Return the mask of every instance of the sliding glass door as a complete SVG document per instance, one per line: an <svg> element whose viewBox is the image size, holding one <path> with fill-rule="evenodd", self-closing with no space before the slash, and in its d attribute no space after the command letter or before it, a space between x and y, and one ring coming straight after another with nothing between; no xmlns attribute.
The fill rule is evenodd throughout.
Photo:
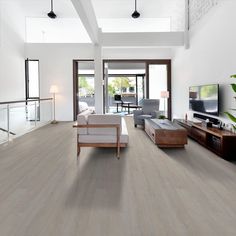
<svg viewBox="0 0 236 236"><path fill-rule="evenodd" d="M148 92L148 98L153 99L159 99L160 101L160 105L159 109L162 113L164 115L170 119L171 117L171 105L170 101L171 96L170 69L170 61L161 61L157 63L153 62L147 64L148 74L148 89L147 94Z"/></svg>
<svg viewBox="0 0 236 236"><path fill-rule="evenodd" d="M81 112L88 109L94 109L95 105L95 86L94 65L94 61L92 60L74 60L73 62L74 86L73 84L74 92L74 120L78 119L77 118L77 115Z"/></svg>
<svg viewBox="0 0 236 236"><path fill-rule="evenodd" d="M127 114L132 113L132 110L137 109L137 105L139 105L145 95L144 81L145 75L145 62L128 61L122 60L115 61L104 61L104 113L116 113Z"/></svg>
<svg viewBox="0 0 236 236"><path fill-rule="evenodd" d="M107 111L111 113L115 113L124 110L122 109L117 109L117 106L121 105L121 102L129 104L136 104L137 100L136 81L136 76L125 76L119 75L121 76L108 76L108 81L107 85L108 93L108 101L107 105L108 107ZM116 98L120 98L120 102L118 99Z"/></svg>
<svg viewBox="0 0 236 236"><path fill-rule="evenodd" d="M118 106L115 100L115 95L119 95L118 98L120 97L123 101L130 102L130 107L132 107L130 110L131 114L133 109L137 109L139 105L142 105L142 101L144 98L151 99L160 99L160 111L169 119L171 119L171 61L169 60L104 60L104 112L109 113L122 112L122 109L117 109Z"/></svg>

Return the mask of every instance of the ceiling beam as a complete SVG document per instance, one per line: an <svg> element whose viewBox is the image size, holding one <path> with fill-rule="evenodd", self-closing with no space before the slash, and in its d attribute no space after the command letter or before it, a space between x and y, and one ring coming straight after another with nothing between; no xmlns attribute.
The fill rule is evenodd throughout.
<svg viewBox="0 0 236 236"><path fill-rule="evenodd" d="M75 8L91 40L94 44L98 44L99 42L99 36L100 32L96 18L94 10L92 5L91 0L71 0L71 1Z"/></svg>
<svg viewBox="0 0 236 236"><path fill-rule="evenodd" d="M101 34L101 43L103 47L124 46L145 46L143 47L154 46L166 47L173 46L183 46L184 44L184 32L152 32L148 33L144 32L146 33L105 33Z"/></svg>

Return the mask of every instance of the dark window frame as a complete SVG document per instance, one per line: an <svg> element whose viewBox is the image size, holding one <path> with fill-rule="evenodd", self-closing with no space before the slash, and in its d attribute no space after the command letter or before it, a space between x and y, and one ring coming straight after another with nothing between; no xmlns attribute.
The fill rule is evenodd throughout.
<svg viewBox="0 0 236 236"><path fill-rule="evenodd" d="M31 59L27 58L25 61L25 96L26 100L35 99L39 99L40 97L40 63L38 59ZM38 81L39 89L38 93L39 91L39 96L37 97L30 97L29 94L29 62L31 61L37 61L38 63Z"/></svg>
<svg viewBox="0 0 236 236"><path fill-rule="evenodd" d="M29 119L28 114L28 109L27 106L29 101L33 99L40 99L40 64L39 59L31 59L27 58L25 61L25 92L26 108L26 117L27 121ZM29 94L29 62L32 61L37 61L38 63L38 86L39 90L38 92L39 96L37 97L30 97ZM40 121L40 101L38 101L37 120L38 121ZM32 118L30 121L34 121Z"/></svg>
<svg viewBox="0 0 236 236"><path fill-rule="evenodd" d="M169 91L168 108L168 119L172 120L172 104L171 100L172 100L171 80L171 59L104 59L103 62L103 78L105 78L105 64L110 62L111 63L127 62L128 63L145 63L146 71L146 97L149 98L149 65L153 64L166 65L167 67L167 90ZM103 111L105 114L105 97L103 94L104 99L103 100ZM103 93L104 95L105 88L103 85Z"/></svg>

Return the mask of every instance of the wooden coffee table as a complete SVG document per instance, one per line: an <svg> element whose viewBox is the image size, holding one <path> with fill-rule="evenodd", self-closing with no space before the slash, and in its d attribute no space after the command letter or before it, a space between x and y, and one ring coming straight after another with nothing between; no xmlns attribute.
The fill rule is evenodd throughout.
<svg viewBox="0 0 236 236"><path fill-rule="evenodd" d="M185 144L187 144L187 133L186 129L177 124L170 121L166 119L165 120L155 119L145 119L145 131L154 143L159 147L165 148L176 147L184 147Z"/></svg>

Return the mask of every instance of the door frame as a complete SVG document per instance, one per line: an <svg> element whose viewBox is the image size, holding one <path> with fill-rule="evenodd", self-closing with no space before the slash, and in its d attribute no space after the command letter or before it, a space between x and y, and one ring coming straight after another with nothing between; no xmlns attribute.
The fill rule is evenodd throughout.
<svg viewBox="0 0 236 236"><path fill-rule="evenodd" d="M138 77L142 77L142 84L144 85L144 80L145 74L138 74L134 77L136 77L136 103L138 106ZM145 95L144 86L143 87L143 98Z"/></svg>
<svg viewBox="0 0 236 236"><path fill-rule="evenodd" d="M149 73L148 66L152 64L167 65L167 90L169 91L168 108L168 119L172 120L172 104L171 100L172 100L171 80L171 59L103 59L102 66L103 64L103 82L104 80L103 87L103 112L105 113L105 68L105 63L112 63L117 62L117 63L121 62L134 63L145 63L146 77L146 97L149 98Z"/></svg>
<svg viewBox="0 0 236 236"><path fill-rule="evenodd" d="M146 69L147 85L147 89L146 94L147 92L147 98L149 98L149 65L166 65L167 67L167 90L169 91L168 108L167 112L168 118L169 119L171 120L172 118L172 101L171 103L172 98L171 81L171 60L148 60L146 63Z"/></svg>
<svg viewBox="0 0 236 236"><path fill-rule="evenodd" d="M78 76L79 62L93 61L94 63L94 59L73 59L73 64L72 62L73 66L73 120L75 121L77 120L78 108L78 104L79 100L77 95L78 93Z"/></svg>

